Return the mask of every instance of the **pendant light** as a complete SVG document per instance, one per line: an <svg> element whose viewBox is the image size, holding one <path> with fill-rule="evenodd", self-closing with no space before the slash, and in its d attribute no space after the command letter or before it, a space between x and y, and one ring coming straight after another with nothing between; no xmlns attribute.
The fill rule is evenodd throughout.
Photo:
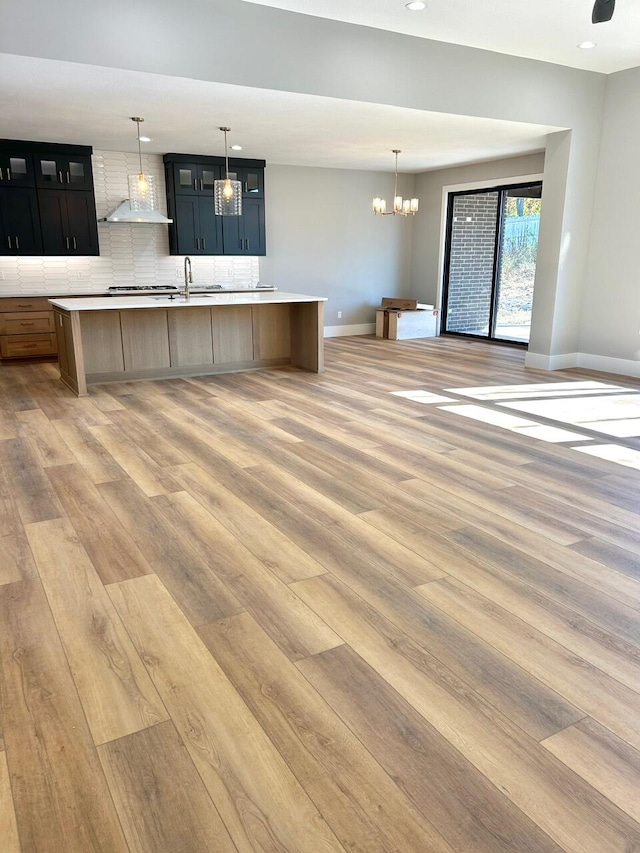
<svg viewBox="0 0 640 853"><path fill-rule="evenodd" d="M225 146L225 178L214 182L214 211L215 215L231 216L242 216L242 183L237 180L231 180L229 170L227 133L231 130L227 127L219 127L224 134Z"/></svg>
<svg viewBox="0 0 640 853"><path fill-rule="evenodd" d="M129 202L132 210L141 211L152 211L157 209L157 202L156 195L155 180L153 176L145 174L142 165L141 145L140 134L140 123L144 121L144 118L136 117L130 119L137 124L137 137L139 160L139 171L136 175L128 175Z"/></svg>
<svg viewBox="0 0 640 853"><path fill-rule="evenodd" d="M398 195L397 187L398 181L398 155L402 151L398 149L391 150L395 155L395 172L394 193L393 206L392 210L387 211L386 206L386 200L378 197L374 198L373 203L373 210L374 214L383 216L390 215L396 215L405 216L414 215L418 212L419 204L418 198L404 199Z"/></svg>

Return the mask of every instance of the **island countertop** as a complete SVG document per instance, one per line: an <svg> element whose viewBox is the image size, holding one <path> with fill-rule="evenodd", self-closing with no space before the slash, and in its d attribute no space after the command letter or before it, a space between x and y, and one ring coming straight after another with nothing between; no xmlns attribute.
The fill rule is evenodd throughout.
<svg viewBox="0 0 640 853"><path fill-rule="evenodd" d="M328 298L302 294L272 291L261 291L259 292L247 292L199 294L192 294L189 302L181 296L170 297L165 295L159 296L94 297L66 299L53 298L48 301L55 307L70 312L140 309L160 308L165 310L194 307L212 307L238 305L261 305L310 302L326 302Z"/></svg>

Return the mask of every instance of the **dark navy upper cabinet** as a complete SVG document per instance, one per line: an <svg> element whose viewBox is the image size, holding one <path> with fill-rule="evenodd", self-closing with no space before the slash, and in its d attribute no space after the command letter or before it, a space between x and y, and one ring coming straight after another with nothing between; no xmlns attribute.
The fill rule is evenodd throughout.
<svg viewBox="0 0 640 853"><path fill-rule="evenodd" d="M13 187L35 187L35 179L32 154L23 148L20 142L14 144L0 145L0 186Z"/></svg>
<svg viewBox="0 0 640 853"><path fill-rule="evenodd" d="M41 231L36 192L34 188L4 188L0 189L0 255L4 256L37 255L42 255L42 244Z"/></svg>
<svg viewBox="0 0 640 853"><path fill-rule="evenodd" d="M213 197L214 187L214 181L220 178L220 166L194 163L174 163L172 170L173 184L175 193L183 195L205 195Z"/></svg>
<svg viewBox="0 0 640 853"><path fill-rule="evenodd" d="M219 255L223 253L222 228L219 217L214 216L213 203L213 197L208 198L185 194L176 196L169 204L168 208L170 218L174 219L174 224L170 228L170 248L171 254L187 255Z"/></svg>
<svg viewBox="0 0 640 853"><path fill-rule="evenodd" d="M92 149L87 146L8 140L0 140L0 253L16 255L98 255L99 251L91 155Z"/></svg>
<svg viewBox="0 0 640 853"><path fill-rule="evenodd" d="M51 189L41 192L38 197L42 232L44 255L98 255L97 222L95 216L95 206L92 193L72 192Z"/></svg>
<svg viewBox="0 0 640 853"><path fill-rule="evenodd" d="M214 214L213 197L214 181L225 176L225 158L196 155L167 154L164 158L169 217L175 221L169 227L170 254L229 255L266 255L265 222L264 180L265 161L234 159L230 160L230 179L241 181L243 194L243 215L239 217L218 216Z"/></svg>
<svg viewBox="0 0 640 853"><path fill-rule="evenodd" d="M244 199L243 200L243 212L241 217L217 217L222 219L223 242L225 255L249 255L260 256L266 254L264 201L260 199Z"/></svg>
<svg viewBox="0 0 640 853"><path fill-rule="evenodd" d="M62 188L72 190L89 191L93 190L93 180L90 155L75 154L57 150L53 150L34 154L35 177L37 186L41 188Z"/></svg>
<svg viewBox="0 0 640 853"><path fill-rule="evenodd" d="M264 168L254 168L237 165L238 161L234 160L230 162L230 179L242 182L243 199L250 198L257 198L264 199Z"/></svg>

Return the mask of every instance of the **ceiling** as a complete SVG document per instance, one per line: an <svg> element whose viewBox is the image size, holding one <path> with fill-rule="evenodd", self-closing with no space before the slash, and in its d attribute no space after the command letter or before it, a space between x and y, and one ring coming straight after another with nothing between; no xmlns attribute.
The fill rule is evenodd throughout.
<svg viewBox="0 0 640 853"><path fill-rule="evenodd" d="M136 129L129 117L138 115L146 118L141 132L153 139L143 147L149 153L223 154L222 124L232 128L228 142L241 144L244 150L236 156L265 159L271 163L386 171L393 171L393 148L401 148L399 171L414 172L544 150L546 134L559 129L547 126L484 119L216 83L0 53L2 135L6 138L87 144L101 150L137 151Z"/></svg>
<svg viewBox="0 0 640 853"><path fill-rule="evenodd" d="M609 73L640 65L640 2L636 0L618 0L612 22L591 25L592 0L427 0L427 10L412 12L405 9L406 0L244 0L251 3L397 32L434 40L453 43L605 73ZM582 41L594 41L598 46L592 50L580 50L575 46Z"/></svg>

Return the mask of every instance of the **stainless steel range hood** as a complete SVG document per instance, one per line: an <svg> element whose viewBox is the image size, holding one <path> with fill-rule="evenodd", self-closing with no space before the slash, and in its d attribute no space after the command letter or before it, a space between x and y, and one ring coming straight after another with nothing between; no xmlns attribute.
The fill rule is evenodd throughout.
<svg viewBox="0 0 640 853"><path fill-rule="evenodd" d="M129 199L125 199L107 216L99 220L100 222L117 223L142 224L172 224L173 220L166 217L158 210L143 211L139 210L132 210Z"/></svg>

